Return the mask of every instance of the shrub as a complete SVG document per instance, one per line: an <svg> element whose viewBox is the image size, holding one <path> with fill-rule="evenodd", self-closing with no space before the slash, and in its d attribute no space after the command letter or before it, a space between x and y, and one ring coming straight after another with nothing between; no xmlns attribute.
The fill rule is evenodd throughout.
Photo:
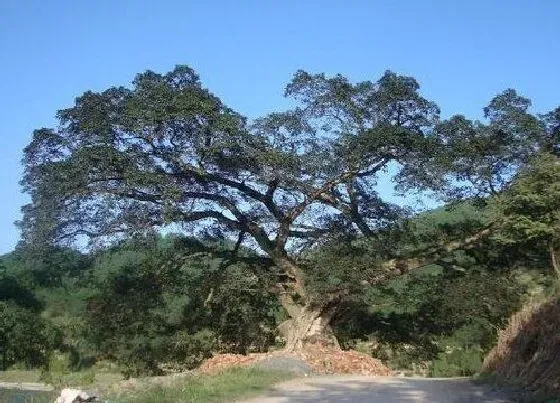
<svg viewBox="0 0 560 403"><path fill-rule="evenodd" d="M9 366L19 362L23 363L26 368L32 368L47 364L48 357L54 346L58 338L55 331L37 314L28 309L20 307L10 303L0 302L0 367L5 371Z"/></svg>
<svg viewBox="0 0 560 403"><path fill-rule="evenodd" d="M212 356L212 352L216 349L216 338L214 333L209 330L203 330L192 334L190 334L185 331L177 332L171 339L171 347L169 357L171 359L178 364L178 368L191 369L198 367L203 360Z"/></svg>
<svg viewBox="0 0 560 403"><path fill-rule="evenodd" d="M467 376L471 376L479 372L482 366L483 358L483 350L478 346L471 346L473 347L459 348L453 348L448 351L442 352L438 354L436 359L431 363L429 375L433 377L444 377Z"/></svg>
<svg viewBox="0 0 560 403"><path fill-rule="evenodd" d="M159 359L161 356L160 350L166 341L161 338L154 338L144 335L135 335L125 339L121 339L116 345L114 354L121 367L121 373L127 378L145 375L153 376L163 374L158 365Z"/></svg>
<svg viewBox="0 0 560 403"><path fill-rule="evenodd" d="M411 370L416 374L425 375L427 365L431 359L437 352L437 346L430 343L411 344L403 343L379 343L372 352L372 356L386 362L391 368L399 370Z"/></svg>

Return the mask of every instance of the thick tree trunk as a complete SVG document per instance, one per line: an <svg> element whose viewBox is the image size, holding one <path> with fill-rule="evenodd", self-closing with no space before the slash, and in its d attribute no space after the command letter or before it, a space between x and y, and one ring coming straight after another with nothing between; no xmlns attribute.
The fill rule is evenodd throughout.
<svg viewBox="0 0 560 403"><path fill-rule="evenodd" d="M336 348L340 348L339 344L330 325L334 311L334 307L328 308L318 306L306 305L298 307L298 314L292 317L279 325L279 330L285 341L285 349L289 351L297 350L302 348L307 344L311 344L318 343ZM291 310L294 311L293 305Z"/></svg>
<svg viewBox="0 0 560 403"><path fill-rule="evenodd" d="M278 267L291 279L291 283L285 284L279 295L279 300L289 317L289 319L280 324L278 329L285 342L285 349L289 351L300 349L306 344L311 343L318 343L327 344L334 347L339 348L339 344L331 328L330 323L335 312L336 305L325 305L313 304L308 301L304 285L300 268L295 265L289 258L281 257L274 260Z"/></svg>

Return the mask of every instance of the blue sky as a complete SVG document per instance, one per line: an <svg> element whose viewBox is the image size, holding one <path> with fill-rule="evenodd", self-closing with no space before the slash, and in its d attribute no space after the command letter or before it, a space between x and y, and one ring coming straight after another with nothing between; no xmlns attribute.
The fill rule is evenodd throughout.
<svg viewBox="0 0 560 403"><path fill-rule="evenodd" d="M250 117L256 117L287 105L282 96L283 87L295 70L302 68L313 72L342 73L354 80L377 79L386 68L416 77L421 84L423 94L439 103L444 117L458 112L474 118L480 116L482 108L493 95L511 86L533 100L535 112L545 112L560 104L560 0L426 1L331 1L327 0L259 1L150 1L100 0L85 2L58 0L0 0L0 133L3 148L0 163L0 253L10 250L16 243L19 235L13 223L19 216L20 206L27 201L18 184L21 173L20 159L33 129L55 124L54 115L58 109L69 106L80 93L88 89L100 90L113 85L128 85L136 73L148 69L165 72L177 64L189 64L200 74L204 84L235 109Z"/></svg>

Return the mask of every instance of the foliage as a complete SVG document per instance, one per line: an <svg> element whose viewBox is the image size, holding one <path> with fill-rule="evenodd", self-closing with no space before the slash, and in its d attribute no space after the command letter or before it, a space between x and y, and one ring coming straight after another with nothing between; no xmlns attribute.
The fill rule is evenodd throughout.
<svg viewBox="0 0 560 403"><path fill-rule="evenodd" d="M36 312L41 310L42 306L41 302L37 298L31 289L24 284L21 280L16 277L5 267L0 262L0 301L10 302L23 308L26 308Z"/></svg>
<svg viewBox="0 0 560 403"><path fill-rule="evenodd" d="M155 311L163 302L161 291L161 282L157 274L145 260L138 266L132 261L121 266L115 266L112 272L106 274L107 278L100 285L99 291L89 301L86 316L90 337L102 354L109 354L123 364L126 376L158 372L157 362L162 354L161 350L167 343L166 334L161 330L165 325L165 319Z"/></svg>
<svg viewBox="0 0 560 403"><path fill-rule="evenodd" d="M23 363L27 369L43 365L47 362L51 350L60 344L60 335L50 324L42 319L38 313L42 306L40 302L35 296L31 289L27 288L16 278L7 272L6 268L0 266L0 368L4 370L16 363Z"/></svg>
<svg viewBox="0 0 560 403"><path fill-rule="evenodd" d="M81 275L83 271L89 267L89 256L78 251L72 248L50 248L40 253L34 253L32 249L20 245L12 252L2 256L2 262L10 273L29 287L60 287L71 282Z"/></svg>
<svg viewBox="0 0 560 403"><path fill-rule="evenodd" d="M493 345L495 341L496 333L495 325L489 321L483 318L478 318L462 326L449 336L441 338L437 341L440 350L430 366L429 371L430 376L437 377L470 376L480 372L484 356Z"/></svg>
<svg viewBox="0 0 560 403"><path fill-rule="evenodd" d="M488 226L490 222L488 211L485 207L484 203L469 200L461 202L451 203L420 214L408 221L406 226L401 230L402 234L401 248L405 250L414 249L421 250L438 243L446 243L464 239L482 230Z"/></svg>
<svg viewBox="0 0 560 403"><path fill-rule="evenodd" d="M71 107L58 112L59 127L37 129L25 150L23 186L32 201L23 208L22 241L15 251L1 258L0 291L5 336L18 323L38 338L26 343L45 352L55 347L69 359L69 370L84 369L100 358L118 361L127 376L158 373L164 368L192 368L214 351L243 353L267 350L275 341L277 326L289 348L306 339L309 318L322 317L326 334L331 319L342 344L348 347L367 340L378 345L371 352L401 366L430 361L433 374L458 374L474 372L481 354L491 347L497 326L518 306L526 290L511 273L542 268L545 245L556 268L560 171L558 161L559 109L540 116L530 113L531 102L510 88L491 99L484 109L485 121L472 121L458 114L442 121L438 105L422 96L417 80L387 71L378 80L353 83L341 75L330 76L297 71L284 91L294 108L249 122L204 87L196 73L185 65L163 75L148 71L137 75L130 88L118 87L82 94ZM400 193L416 191L446 200L445 206L413 216L413 205L396 206L380 184L389 179ZM8 364L27 359L26 353L9 352ZM87 245L85 254L67 245ZM48 340L51 334L61 335L56 343ZM47 364L47 352L38 360Z"/></svg>
<svg viewBox="0 0 560 403"><path fill-rule="evenodd" d="M492 204L495 224L498 230L494 236L498 241L507 244L523 245L540 243L549 248L552 265L560 277L560 264L557 260L557 255L560 244L560 186L560 164L558 157L548 154L543 154L534 160L532 164L522 171L509 189L493 199Z"/></svg>
<svg viewBox="0 0 560 403"><path fill-rule="evenodd" d="M244 120L202 86L196 73L186 66L179 66L163 76L150 71L137 75L132 89L112 88L99 93L87 92L77 99L75 106L59 112L60 130L38 129L25 152L26 171L23 182L25 189L33 195L33 202L24 209L26 214L22 227L25 241L50 241L82 235L97 237L125 231L135 232L175 222L182 223L213 220L216 228L249 234L274 259L273 248L283 252L288 238L311 237L342 221L347 225L353 222L364 232L371 232L369 226L393 219L398 212L371 189L379 172L393 161L403 167L401 181L414 180L413 169L433 145L424 132L437 120L439 109L419 94L419 85L413 78L400 76L388 71L375 83L367 81L353 85L342 76L329 77L298 71L286 89L286 95L294 98L302 105L292 111L273 114L256 122L253 128L248 128ZM275 240L267 236L265 222L279 225ZM334 209L333 214L315 209L317 205ZM233 219L223 214L224 208Z"/></svg>
<svg viewBox="0 0 560 403"><path fill-rule="evenodd" d="M430 376L439 377L473 376L481 370L483 361L484 354L481 348L476 346L461 349L457 349L447 352L440 352L437 357L432 363L430 369Z"/></svg>
<svg viewBox="0 0 560 403"><path fill-rule="evenodd" d="M209 358L217 348L216 337L212 331L205 329L192 334L185 331L180 331L174 334L170 339L170 358L177 363L179 368L187 368L191 369L195 368L205 359Z"/></svg>
<svg viewBox="0 0 560 403"><path fill-rule="evenodd" d="M250 349L264 350L273 342L277 306L274 298L267 294L265 286L254 273L259 260L250 258L244 263L241 257L231 260L228 252L217 246L204 246L200 243L179 238L163 239L138 251L138 245L132 243L99 256L94 267L97 291L89 300L86 314L89 339L93 341L101 353L114 358L123 364L125 373L129 376L147 373L158 373L162 363L175 368L194 368L214 351L237 352L247 353Z"/></svg>
<svg viewBox="0 0 560 403"><path fill-rule="evenodd" d="M305 267L306 279L313 291L317 294L316 299L325 298L329 295L343 290L354 298L360 299L364 292L364 281L374 284L387 273L380 272L379 267L392 258L402 258L422 256L427 250L433 262L443 266L450 267L452 262L456 266L473 266L472 259L489 260L489 256L474 258L462 250L440 255L432 251L440 245L462 240L486 228L489 224L487 209L470 201L448 205L402 220L378 232L375 237L357 237L336 238L300 255Z"/></svg>
<svg viewBox="0 0 560 403"><path fill-rule="evenodd" d="M27 368L31 368L47 364L50 351L57 345L57 334L37 314L30 310L10 303L0 301L0 365L2 370L6 369L11 365L18 362L23 363Z"/></svg>
<svg viewBox="0 0 560 403"><path fill-rule="evenodd" d="M392 368L410 370L415 368L422 372L435 374L454 370L457 376L473 368L476 357L481 358L494 344L497 328L503 324L507 317L519 307L524 290L514 277L506 273L482 271L470 269L465 272L448 272L441 267L430 266L413 273L390 280L387 284L370 288L361 301L342 309L334 324L336 333L343 345L351 347L362 341L369 341L367 349L376 357L388 362ZM468 358L464 364L470 363L468 367L461 367L462 360Z"/></svg>
<svg viewBox="0 0 560 403"><path fill-rule="evenodd" d="M513 89L507 89L493 98L484 109L484 115L488 122L471 121L461 115L456 115L438 124L435 129L435 134L439 141L444 144L445 151L439 154L438 167L451 183L446 187L447 195L453 197L484 198L490 195L495 195L505 188L519 169L527 164L536 150L549 148L550 133L543 120L529 113L531 101L520 95Z"/></svg>

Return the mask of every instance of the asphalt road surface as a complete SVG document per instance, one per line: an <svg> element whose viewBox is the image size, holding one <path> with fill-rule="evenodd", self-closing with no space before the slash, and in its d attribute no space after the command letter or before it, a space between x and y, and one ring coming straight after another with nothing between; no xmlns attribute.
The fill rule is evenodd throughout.
<svg viewBox="0 0 560 403"><path fill-rule="evenodd" d="M336 403L394 402L398 403L427 402L456 403L481 402L494 403L509 403L518 401L512 394L489 386L476 384L465 378L444 379L426 378L367 377L353 376L320 376L293 380L279 384L270 392L264 396L244 401L244 403L309 403L313 402Z"/></svg>

